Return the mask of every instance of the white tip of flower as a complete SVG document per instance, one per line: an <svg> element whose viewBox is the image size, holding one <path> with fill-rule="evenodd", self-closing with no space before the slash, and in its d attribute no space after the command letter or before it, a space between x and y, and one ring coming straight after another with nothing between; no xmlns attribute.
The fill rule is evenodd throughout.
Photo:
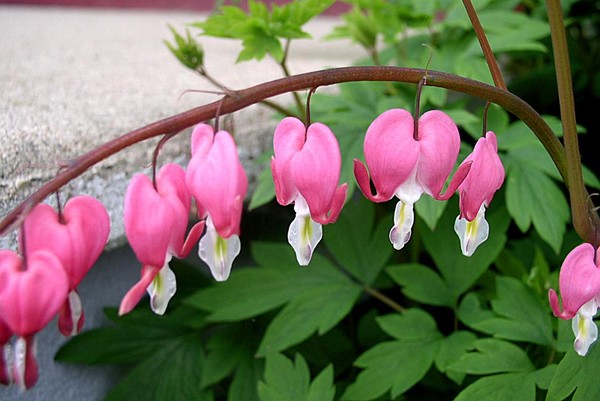
<svg viewBox="0 0 600 401"><path fill-rule="evenodd" d="M590 346L597 340L598 334L598 329L596 324L594 323L593 318L597 311L598 305L594 298L581 307L576 315L572 320L572 329L576 337L574 343L575 351L581 356L586 356Z"/></svg>
<svg viewBox="0 0 600 401"><path fill-rule="evenodd" d="M399 201L396 206L394 214L394 225L390 231L389 238L395 250L401 250L411 238L412 228L414 221L413 203L404 203L403 201Z"/></svg>
<svg viewBox="0 0 600 401"><path fill-rule="evenodd" d="M147 291L150 296L150 302L151 308L155 314L162 315L165 313L169 302L176 292L176 277L172 270L168 267L168 260L153 280L147 289Z"/></svg>
<svg viewBox="0 0 600 401"><path fill-rule="evenodd" d="M82 317L83 313L83 309L82 304L80 297L76 291L71 290L68 295L69 308L71 313L72 329L70 335L73 336L78 334L78 330L79 322Z"/></svg>
<svg viewBox="0 0 600 401"><path fill-rule="evenodd" d="M489 233L489 225L485 218L485 206L482 204L475 219L468 221L465 219L458 216L455 221L454 229L459 237L461 246L461 250L464 255L469 257L473 255L473 254L480 244L487 240Z"/></svg>
<svg viewBox="0 0 600 401"><path fill-rule="evenodd" d="M209 266L212 276L218 281L226 281L229 277L233 262L236 257L240 252L241 248L241 243L238 235L233 235L226 239L220 236L209 218L207 221L207 232L202 238L199 243L199 257Z"/></svg>
<svg viewBox="0 0 600 401"><path fill-rule="evenodd" d="M313 221L310 217L311 216L297 213L295 218L290 225L288 232L288 241L295 251L297 260L300 266L307 266L310 262L314 250L322 238L322 225Z"/></svg>

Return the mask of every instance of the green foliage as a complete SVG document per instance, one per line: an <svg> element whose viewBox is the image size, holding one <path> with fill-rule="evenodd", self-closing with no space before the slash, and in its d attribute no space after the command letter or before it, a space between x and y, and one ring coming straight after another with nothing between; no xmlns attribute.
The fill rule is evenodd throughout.
<svg viewBox="0 0 600 401"><path fill-rule="evenodd" d="M249 9L247 13L235 6L223 6L219 13L209 16L205 21L192 24L193 26L201 29L204 35L241 40L243 48L238 57L237 62L254 59L261 60L268 54L280 63L283 59L285 53L281 40L304 38L310 38L309 34L302 30L303 25L326 9L332 4L334 0L313 0L295 1L281 6L273 4L270 11L263 2L249 0L248 5Z"/></svg>
<svg viewBox="0 0 600 401"><path fill-rule="evenodd" d="M258 383L258 392L261 401L277 401L281 400L298 401L333 401L335 393L335 388L333 384L333 367L330 365L317 376L311 384L310 379L310 374L308 365L302 356L297 354L294 363L279 353L271 353L266 357L265 380Z"/></svg>
<svg viewBox="0 0 600 401"><path fill-rule="evenodd" d="M175 42L175 45L165 40L164 42L175 57L186 67L195 71L203 67L204 52L202 48L191 36L189 30L186 30L186 37L181 36L171 25L169 28L173 34Z"/></svg>

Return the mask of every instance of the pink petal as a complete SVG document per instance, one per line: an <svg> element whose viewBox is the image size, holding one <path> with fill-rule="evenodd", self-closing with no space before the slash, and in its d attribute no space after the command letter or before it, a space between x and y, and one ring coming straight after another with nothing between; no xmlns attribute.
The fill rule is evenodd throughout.
<svg viewBox="0 0 600 401"><path fill-rule="evenodd" d="M489 205L496 191L502 186L505 176L504 168L497 152L497 142L495 134L490 131L482 138L478 140L473 151L463 163L472 162L471 172L467 176L458 189L460 192L460 203L461 217L470 221L474 219L482 204Z"/></svg>
<svg viewBox="0 0 600 401"><path fill-rule="evenodd" d="M230 134L224 131L220 131L215 136L213 145L204 157L194 156L190 162L187 172L186 180L188 187L197 201L212 218L217 231L222 237L226 238L233 234L238 234L244 197L247 191L247 178L239 160L235 143Z"/></svg>
<svg viewBox="0 0 600 401"><path fill-rule="evenodd" d="M366 163L377 194L372 196L366 173L355 160L355 173L360 189L369 199L380 202L391 199L400 185L408 179L416 165L419 155L419 143L413 139L414 123L413 117L406 110L398 109L392 109L383 113L372 122L367 131L364 143L364 150Z"/></svg>
<svg viewBox="0 0 600 401"><path fill-rule="evenodd" d="M197 156L203 158L208 152L213 143L214 136L214 132L213 128L209 125L205 124L199 124L194 127L192 134L191 145L191 151L192 157Z"/></svg>
<svg viewBox="0 0 600 401"><path fill-rule="evenodd" d="M287 205L294 201L297 195L297 188L291 172L291 161L293 156L303 148L306 137L307 130L303 122L293 117L287 117L282 120L276 128L273 141L274 147L274 158L272 159L271 168L274 181L277 200L282 205Z"/></svg>
<svg viewBox="0 0 600 401"><path fill-rule="evenodd" d="M57 256L70 279L70 285L72 289L76 288L83 278L94 264L105 247L110 230L110 221L105 207L95 198L88 196L77 196L67 202L62 213L62 218L60 222L58 214L50 205L40 204L35 206L25 221L24 235L28 254L40 250L46 250Z"/></svg>
<svg viewBox="0 0 600 401"><path fill-rule="evenodd" d="M299 191L307 203L312 217L317 221L327 221L333 198L337 188L340 174L341 162L341 156L337 139L328 127L319 123L314 123L308 129L304 146L292 157L291 164L292 177ZM341 207L338 201L337 207ZM339 209L335 212L339 214Z"/></svg>
<svg viewBox="0 0 600 401"><path fill-rule="evenodd" d="M20 336L29 336L43 329L56 314L67 298L69 287L69 280L57 257L46 251L38 251L28 255L26 270L23 270L23 261L16 253L9 251L0 251L0 317L13 332Z"/></svg>
<svg viewBox="0 0 600 401"><path fill-rule="evenodd" d="M120 305L119 312L119 316L129 313L139 302L146 293L147 288L149 287L153 280L160 271L160 267L156 267L147 265L143 265L141 272L141 278L127 293L122 300Z"/></svg>
<svg viewBox="0 0 600 401"><path fill-rule="evenodd" d="M551 289L549 291L549 299L554 315L562 319L572 319L581 307L600 293L600 270L594 262L595 254L593 246L587 242L576 247L568 254L563 263L559 276L559 285L562 298L563 310L561 311L559 306L558 297L555 291Z"/></svg>
<svg viewBox="0 0 600 401"><path fill-rule="evenodd" d="M162 197L154 188L149 178L142 174L137 174L132 179L128 187L125 198L124 215L125 230L128 240L140 263L158 267L162 266L169 248L178 217L171 204Z"/></svg>
<svg viewBox="0 0 600 401"><path fill-rule="evenodd" d="M417 170L417 179L426 193L435 198L439 195L443 188L444 184L454 167L460 148L460 136L457 127L450 117L438 110L433 110L425 113L419 118L419 140L420 152Z"/></svg>

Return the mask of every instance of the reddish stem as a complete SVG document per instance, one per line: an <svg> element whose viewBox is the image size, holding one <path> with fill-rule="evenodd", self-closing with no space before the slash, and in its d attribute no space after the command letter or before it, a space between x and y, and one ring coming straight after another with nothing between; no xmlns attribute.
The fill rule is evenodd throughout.
<svg viewBox="0 0 600 401"><path fill-rule="evenodd" d="M221 114L227 114L260 102L271 97L289 92L348 82L365 81L391 81L417 84L426 73L428 86L442 87L496 103L515 115L527 124L542 142L566 182L566 169L564 149L549 126L526 102L509 92L481 82L446 73L428 70L381 66L364 66L339 68L318 71L282 78L230 93L222 99L155 122L118 137L75 159L53 179L48 181L11 211L0 223L0 235L4 235L11 229L17 226L33 206L94 165L114 154L130 146L153 137L173 132L179 132L196 124L215 117L218 109Z"/></svg>

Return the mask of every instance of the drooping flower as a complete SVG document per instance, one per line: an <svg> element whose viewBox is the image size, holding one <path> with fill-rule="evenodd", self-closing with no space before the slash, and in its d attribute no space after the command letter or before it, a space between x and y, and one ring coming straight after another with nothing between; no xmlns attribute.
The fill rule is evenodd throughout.
<svg viewBox="0 0 600 401"><path fill-rule="evenodd" d="M548 294L551 307L555 316L565 320L572 319L572 328L576 338L574 344L575 351L580 355L584 356L592 343L596 341L598 334L598 330L593 318L600 306L600 258L592 245L588 243L584 243L573 249L567 256L562 265L559 276L559 285L562 301L562 311L559 305L558 294L551 288Z"/></svg>
<svg viewBox="0 0 600 401"><path fill-rule="evenodd" d="M478 140L472 153L465 159L461 165L471 163L470 171L457 189L460 197L460 214L456 219L454 228L460 239L462 253L466 256L471 256L479 245L488 238L489 230L489 225L485 219L485 211L491 202L496 191L502 186L505 176L505 170L499 157L496 136L493 132L489 131L486 135Z"/></svg>
<svg viewBox="0 0 600 401"><path fill-rule="evenodd" d="M347 184L338 185L341 166L341 154L336 137L326 125L319 123L314 123L307 127L298 118L286 117L278 124L274 136L274 156L271 163L271 167L278 203L285 206L293 203L296 215L288 231L288 241L295 251L298 263L305 267L310 261L315 248L322 237L322 225L335 222L341 211L347 194Z"/></svg>
<svg viewBox="0 0 600 401"><path fill-rule="evenodd" d="M400 109L392 109L383 113L372 122L367 131L364 142L364 150L366 166L358 160L354 160L354 173L360 189L367 198L374 202L385 202L396 196L399 200L394 213L394 225L389 234L390 239L395 249L400 250L409 241L414 220L413 206L423 192L439 200L449 199L468 172L470 164L463 165L455 174L446 191L442 194L443 187L455 164L460 148L460 136L456 125L445 113L435 110L426 112L419 118L417 136L414 135L414 119L408 111ZM371 194L370 179L376 190L376 194Z"/></svg>
<svg viewBox="0 0 600 401"><path fill-rule="evenodd" d="M24 229L21 233L24 238L26 252L30 254L39 250L47 250L58 258L69 279L69 295L60 311L58 323L60 332L65 336L74 335L80 331L84 322L84 313L80 298L77 292L77 287L90 269L98 259L107 242L110 229L110 221L106 210L102 203L93 197L84 195L75 197L69 200L60 214L47 204L37 204L24 221Z"/></svg>
<svg viewBox="0 0 600 401"><path fill-rule="evenodd" d="M229 133L225 131L219 131L215 134L212 127L206 124L199 124L194 129L192 135L192 155L186 174L186 183L197 204L199 218L206 218L206 233L201 239L199 245L199 257L208 265L213 276L218 281L225 281L229 276L233 261L240 251L241 247L239 236L240 232L240 225L243 203L248 186L247 177L239 159L235 142Z"/></svg>
<svg viewBox="0 0 600 401"><path fill-rule="evenodd" d="M154 312L162 315L166 310L168 303L176 291L176 278L168 264L173 256L183 258L187 255L200 236L204 228L204 222L197 223L190 231L189 235L185 238L191 204L191 197L185 184L185 173L182 167L172 162L162 167L156 178L156 188L146 175L138 174L133 177L126 192L124 214L126 236L138 260L142 263L141 278L128 292L122 300L119 311L121 315L131 311L147 291L149 295L151 307Z"/></svg>
<svg viewBox="0 0 600 401"><path fill-rule="evenodd" d="M67 298L69 290L69 279L59 259L51 253L44 250L28 253L25 261L18 255L12 251L0 250L0 317L14 334L18 336L14 347L13 381L23 389L32 387L38 379L38 367L35 354L35 342L34 335L45 327L57 313Z"/></svg>

